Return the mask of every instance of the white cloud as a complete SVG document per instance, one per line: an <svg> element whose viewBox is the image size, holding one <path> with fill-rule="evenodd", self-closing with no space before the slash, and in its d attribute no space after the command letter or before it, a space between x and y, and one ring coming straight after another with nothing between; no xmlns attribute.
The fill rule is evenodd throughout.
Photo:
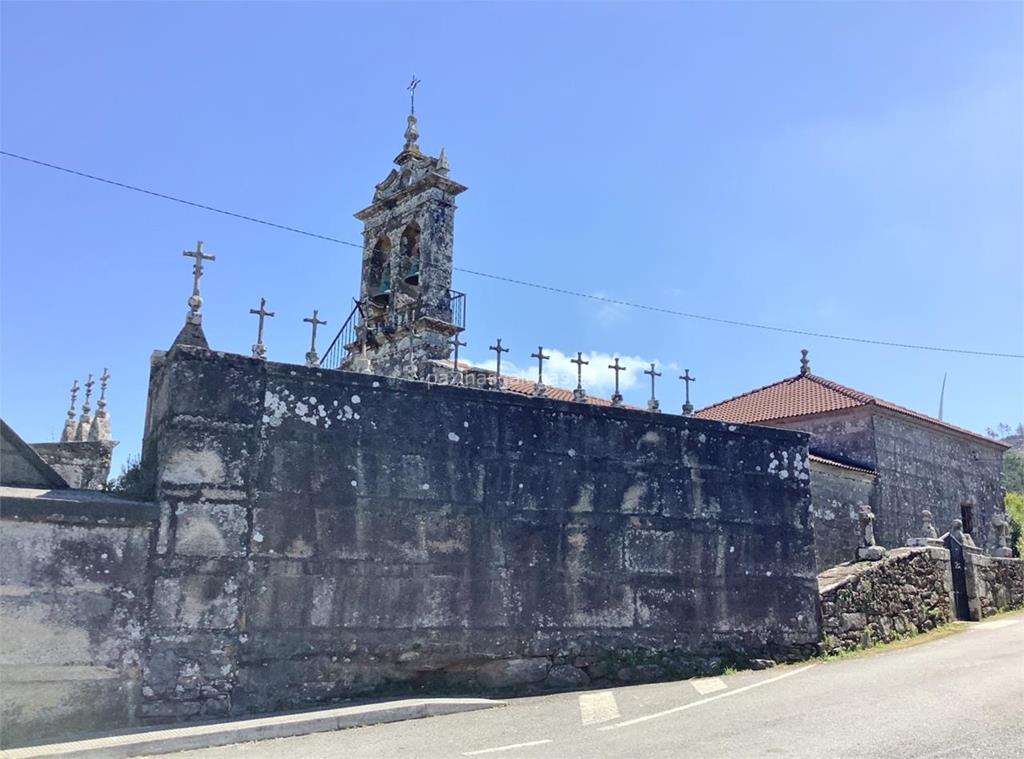
<svg viewBox="0 0 1024 759"><path fill-rule="evenodd" d="M604 326L608 326L621 321L626 315L627 307L621 304L598 301L594 302L599 304L594 316L598 322ZM605 298L609 297L605 292L599 291L591 294L597 298Z"/></svg>
<svg viewBox="0 0 1024 759"><path fill-rule="evenodd" d="M641 388L646 398L651 378L643 373L654 363L656 370L664 374L658 382L675 381L681 370L675 362L664 363L657 359L632 355L618 354L620 365L626 367L620 374L620 391L624 393L635 388ZM582 367L582 383L587 392L594 396L609 397L614 391L615 372L608 367L614 363L615 354L593 351L583 353L582 359L590 363ZM577 385L577 366L571 361L577 357L575 353L567 354L557 349L544 349L550 360L544 362L544 381L546 385L571 389ZM532 363L514 362L503 358L502 375L519 377L529 381L537 381L537 360ZM472 361L473 365L493 370L496 366L494 358L484 361Z"/></svg>

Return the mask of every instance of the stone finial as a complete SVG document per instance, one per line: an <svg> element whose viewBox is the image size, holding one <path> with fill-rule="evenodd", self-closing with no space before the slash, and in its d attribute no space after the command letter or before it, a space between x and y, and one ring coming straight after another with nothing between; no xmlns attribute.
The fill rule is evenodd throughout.
<svg viewBox="0 0 1024 759"><path fill-rule="evenodd" d="M82 412L77 427L75 437L75 442L82 442L89 440L89 434L92 422L91 417L91 408L90 401L92 390L94 384L93 375L90 373L84 386L86 390L85 397L82 408Z"/></svg>
<svg viewBox="0 0 1024 759"><path fill-rule="evenodd" d="M1008 539L1008 520L1005 514L1000 511L996 511L993 515L991 521L996 546L992 551L992 556L1008 558L1012 556L1012 549L1007 545Z"/></svg>
<svg viewBox="0 0 1024 759"><path fill-rule="evenodd" d="M808 357L808 349L801 349L800 376L805 376L810 374L810 365Z"/></svg>
<svg viewBox="0 0 1024 759"><path fill-rule="evenodd" d="M79 390L79 384L77 378L70 389L71 399L70 405L61 438L61 442L69 442L74 440L77 432L76 411L76 403Z"/></svg>
<svg viewBox="0 0 1024 759"><path fill-rule="evenodd" d="M109 370L105 367L100 379L101 391L99 399L97 403L98 408L89 430L89 441L111 441L110 422L107 410L106 392L110 377Z"/></svg>
<svg viewBox="0 0 1024 759"><path fill-rule="evenodd" d="M435 166L435 171L441 174L446 174L450 171L450 166L447 154L445 148L442 147Z"/></svg>
<svg viewBox="0 0 1024 759"><path fill-rule="evenodd" d="M860 545L857 550L857 559L872 561L881 559L885 554L885 548L876 545L873 526L876 517L867 503L860 506L858 517L860 530Z"/></svg>
<svg viewBox="0 0 1024 759"><path fill-rule="evenodd" d="M411 114L407 118L407 127L404 134L405 142L402 152L408 152L419 153L420 149L418 143L419 132L416 117Z"/></svg>

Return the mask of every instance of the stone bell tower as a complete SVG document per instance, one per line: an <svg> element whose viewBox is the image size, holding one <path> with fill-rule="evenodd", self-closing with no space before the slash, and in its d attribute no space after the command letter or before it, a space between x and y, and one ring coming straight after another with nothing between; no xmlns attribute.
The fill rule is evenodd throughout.
<svg viewBox="0 0 1024 759"><path fill-rule="evenodd" d="M343 368L395 376L422 376L426 362L449 357L449 340L464 328L464 295L451 291L455 197L468 188L448 178L449 166L444 148L436 158L420 152L418 124L413 110L408 117L404 147L394 160L397 167L375 188L372 204L354 215L364 223L359 323L346 345L348 352Z"/></svg>

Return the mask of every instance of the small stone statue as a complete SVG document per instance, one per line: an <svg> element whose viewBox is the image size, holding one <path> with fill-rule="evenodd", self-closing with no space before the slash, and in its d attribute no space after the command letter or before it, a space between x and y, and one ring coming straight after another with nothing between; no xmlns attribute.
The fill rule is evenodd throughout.
<svg viewBox="0 0 1024 759"><path fill-rule="evenodd" d="M922 521L922 531L923 537L930 539L937 539L938 535L933 522L933 515L931 511L927 509L921 511Z"/></svg>
<svg viewBox="0 0 1024 759"><path fill-rule="evenodd" d="M961 519L954 519L947 535L961 544L961 545L974 548L976 546L970 534L963 531L963 523Z"/></svg>
<svg viewBox="0 0 1024 759"><path fill-rule="evenodd" d="M933 513L929 510L925 509L921 511L922 522L921 537L908 538L906 545L911 546L916 546L920 547L929 545L929 542L937 540L938 534L933 522Z"/></svg>
<svg viewBox="0 0 1024 759"><path fill-rule="evenodd" d="M875 516L868 504L863 504L859 511L859 522L861 534L860 545L857 550L857 560L877 561L885 555L885 548L876 545L873 526Z"/></svg>
<svg viewBox="0 0 1024 759"><path fill-rule="evenodd" d="M996 544L996 548L992 549L992 555L996 557L1012 557L1012 549L1008 547L1007 543L1008 535L1008 521L1006 516L1003 512L997 511L993 515L991 521Z"/></svg>

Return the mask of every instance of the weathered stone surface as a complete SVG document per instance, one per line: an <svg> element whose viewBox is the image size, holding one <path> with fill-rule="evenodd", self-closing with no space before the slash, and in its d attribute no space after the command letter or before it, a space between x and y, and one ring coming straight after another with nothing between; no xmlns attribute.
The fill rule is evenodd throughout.
<svg viewBox="0 0 1024 759"><path fill-rule="evenodd" d="M934 548L901 548L890 551L882 560L841 565L822 576L823 590L821 596L823 650L828 653L859 648L926 631L954 619L951 601L952 581L947 550Z"/></svg>
<svg viewBox="0 0 1024 759"><path fill-rule="evenodd" d="M585 687L590 682L590 678L584 670L575 666L569 665L558 665L551 668L546 679L545 684L550 687L560 689L572 689Z"/></svg>
<svg viewBox="0 0 1024 759"><path fill-rule="evenodd" d="M815 648L818 634L805 438L798 434L350 373L299 367L181 347L155 358L143 462L165 515L158 540L150 664L144 673L148 715L208 714L228 700L231 713L303 706L394 688L573 687L620 672L632 681L697 674L733 659L798 657ZM180 705L161 712L155 705L169 701Z"/></svg>
<svg viewBox="0 0 1024 759"><path fill-rule="evenodd" d="M3 497L0 533L0 616L3 620L0 638L0 717L4 747L105 728L137 725L141 680L140 665L147 620L147 580L152 512L133 520L122 505L98 497L75 503L70 491L63 491L65 500L51 499L39 504ZM68 505L67 519L61 512Z"/></svg>
<svg viewBox="0 0 1024 759"><path fill-rule="evenodd" d="M112 452L118 442L108 441L92 441L41 443L32 444L32 448L73 488L100 490L106 485L110 474Z"/></svg>
<svg viewBox="0 0 1024 759"><path fill-rule="evenodd" d="M532 658L530 659L512 659L489 662L478 667L476 673L477 679L481 685L487 688L506 688L540 682L544 680L548 675L551 664L547 658Z"/></svg>
<svg viewBox="0 0 1024 759"><path fill-rule="evenodd" d="M974 504L974 541L988 550L997 544L989 526L994 513L1003 510L1000 482L1004 445L930 424L873 405L805 418L783 420L771 423L781 428L802 430L812 434L810 451L871 470L874 475L820 465L812 466L812 489L814 496L816 550L819 572L850 559L856 546L856 506L866 502L877 517L874 527L877 544L884 546L902 546L921 532L921 510L931 510L936 525L947 525L960 516L962 502Z"/></svg>

